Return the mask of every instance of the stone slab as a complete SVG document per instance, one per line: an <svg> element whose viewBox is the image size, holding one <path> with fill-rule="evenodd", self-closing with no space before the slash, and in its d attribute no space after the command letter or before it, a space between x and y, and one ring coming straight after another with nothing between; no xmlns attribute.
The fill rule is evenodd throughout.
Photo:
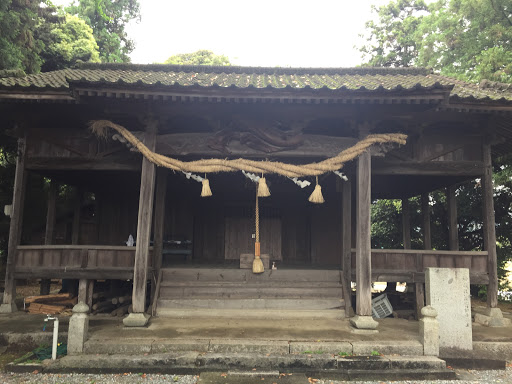
<svg viewBox="0 0 512 384"><path fill-rule="evenodd" d="M469 290L470 286L469 270L466 268L426 268L425 276L426 290L426 304L435 308L438 312L440 348L454 348L462 350L472 350L472 332L471 311L470 294Z"/></svg>
<svg viewBox="0 0 512 384"><path fill-rule="evenodd" d="M277 378L273 378L263 375L248 376L242 377L238 374L228 374L220 372L205 372L200 374L197 384L217 384L221 383L226 384L238 384L242 383L247 384L257 384L269 382L271 383L275 381L281 384L306 384L310 383L304 374L295 373L279 376Z"/></svg>
<svg viewBox="0 0 512 384"><path fill-rule="evenodd" d="M144 338L135 339L99 340L95 340L95 339L87 341L84 345L84 353L87 354L138 354L151 353L153 340Z"/></svg>
<svg viewBox="0 0 512 384"><path fill-rule="evenodd" d="M248 353L271 354L289 354L289 343L286 341L277 341L255 340L241 340L211 339L209 347L209 351L213 353Z"/></svg>
<svg viewBox="0 0 512 384"><path fill-rule="evenodd" d="M291 354L300 354L309 351L314 353L318 353L320 352L338 355L338 354L343 352L351 356L353 352L352 344L348 342L290 342L289 346Z"/></svg>
<svg viewBox="0 0 512 384"><path fill-rule="evenodd" d="M445 361L433 356L389 356L390 365L392 369L398 369L433 370L446 369L446 363Z"/></svg>
<svg viewBox="0 0 512 384"><path fill-rule="evenodd" d="M155 339L151 345L151 353L158 353L179 352L188 351L203 352L207 352L209 349L210 340L190 340L186 339L182 340L178 339Z"/></svg>
<svg viewBox="0 0 512 384"><path fill-rule="evenodd" d="M384 355L390 355L394 354L403 355L423 355L423 345L418 341L410 340L412 341L356 341L352 342L353 350L354 355L371 355L372 351L376 351Z"/></svg>

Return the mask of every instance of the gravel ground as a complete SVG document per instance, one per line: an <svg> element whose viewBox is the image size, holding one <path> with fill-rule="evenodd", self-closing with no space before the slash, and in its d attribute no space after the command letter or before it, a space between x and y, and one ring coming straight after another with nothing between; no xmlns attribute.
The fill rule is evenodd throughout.
<svg viewBox="0 0 512 384"><path fill-rule="evenodd" d="M113 374L109 375L91 374L18 374L0 373L0 383L27 383L50 384L97 384L124 383L128 384L139 383L146 383L157 384L161 383L196 384L199 376L187 375L132 374ZM505 371L501 370L490 371L456 370L459 380L419 381L395 381L391 382L377 381L354 381L349 383L356 384L382 384L386 383L401 384L483 384L506 383L512 383L512 368L508 367ZM317 384L346 384L347 382L328 380L311 381Z"/></svg>

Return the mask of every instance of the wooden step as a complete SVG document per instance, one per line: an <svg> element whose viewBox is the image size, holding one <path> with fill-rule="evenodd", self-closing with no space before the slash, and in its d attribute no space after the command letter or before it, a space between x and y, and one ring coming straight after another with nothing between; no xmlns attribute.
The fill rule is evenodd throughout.
<svg viewBox="0 0 512 384"><path fill-rule="evenodd" d="M335 287L265 287L243 286L240 285L236 286L219 286L215 287L207 286L161 286L160 291L160 299L183 298L282 298L339 298L343 297L343 291L341 286Z"/></svg>

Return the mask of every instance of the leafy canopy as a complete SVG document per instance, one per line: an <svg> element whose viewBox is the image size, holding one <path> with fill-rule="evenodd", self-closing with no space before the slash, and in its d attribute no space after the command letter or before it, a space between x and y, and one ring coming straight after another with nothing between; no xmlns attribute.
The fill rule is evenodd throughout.
<svg viewBox="0 0 512 384"><path fill-rule="evenodd" d="M440 0L427 4L422 0L392 0L388 5L373 9L377 14L377 19L366 23L367 33L363 36L367 42L358 49L363 53L363 58L368 65L394 67L423 66L433 68L436 72L468 81L478 82L482 79L504 82L512 82L512 5L509 0Z"/></svg>
<svg viewBox="0 0 512 384"><path fill-rule="evenodd" d="M130 62L129 55L135 47L133 40L129 38L125 29L127 24L133 20L140 19L140 8L138 0L118 0L114 1L98 0L75 0L72 5L66 8L66 11L83 19L88 25L92 27L93 33L99 48L101 62Z"/></svg>
<svg viewBox="0 0 512 384"><path fill-rule="evenodd" d="M182 65L200 65L223 66L230 66L231 64L229 58L223 55L215 55L212 51L208 50L199 50L192 53L187 53L174 55L169 57L163 64Z"/></svg>

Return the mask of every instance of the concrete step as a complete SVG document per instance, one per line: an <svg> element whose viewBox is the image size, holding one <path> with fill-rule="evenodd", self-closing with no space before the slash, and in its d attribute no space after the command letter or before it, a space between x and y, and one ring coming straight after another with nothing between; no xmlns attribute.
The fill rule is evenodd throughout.
<svg viewBox="0 0 512 384"><path fill-rule="evenodd" d="M341 286L335 287L313 287L309 288L303 287L299 288L295 287L260 287L239 285L225 286L172 286L168 285L163 287L161 285L159 299L196 298L232 298L306 298L339 298L343 297L343 291Z"/></svg>
<svg viewBox="0 0 512 384"><path fill-rule="evenodd" d="M157 303L157 314L161 315L161 309L166 308L178 308L185 309L189 308L232 309L273 309L277 310L288 309L301 309L316 310L337 309L344 308L344 300L335 298L333 299L291 299L287 298L269 299L202 299L189 298L191 299L159 299Z"/></svg>
<svg viewBox="0 0 512 384"><path fill-rule="evenodd" d="M175 281L186 282L190 281L231 282L243 282L266 283L270 281L283 282L283 281L298 282L313 282L340 281L341 277L339 270L314 270L292 269L286 269L268 270L260 274L255 274L250 270L238 269L216 268L203 269L197 268L164 268L162 271L162 281Z"/></svg>

